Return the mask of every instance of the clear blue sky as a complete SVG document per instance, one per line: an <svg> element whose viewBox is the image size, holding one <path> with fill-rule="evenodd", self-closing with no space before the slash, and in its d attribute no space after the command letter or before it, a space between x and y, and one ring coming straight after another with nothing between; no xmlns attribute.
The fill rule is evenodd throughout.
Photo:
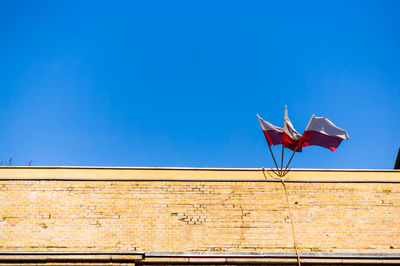
<svg viewBox="0 0 400 266"><path fill-rule="evenodd" d="M0 16L0 162L12 157L19 166L32 159L34 165L156 166L203 167L272 167L273 163L256 117L257 113L277 126L283 126L284 104L288 105L289 115L296 129L302 133L312 114L327 117L338 126L346 129L350 136L334 153L320 147L305 148L302 154L296 155L292 167L300 168L392 168L400 145L400 1L281 1L213 1L1 1ZM278 155L281 148L274 148Z"/></svg>

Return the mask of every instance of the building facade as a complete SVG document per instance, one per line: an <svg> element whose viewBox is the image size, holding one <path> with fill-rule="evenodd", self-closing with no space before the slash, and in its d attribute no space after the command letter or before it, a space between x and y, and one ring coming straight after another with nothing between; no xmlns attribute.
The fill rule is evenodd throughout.
<svg viewBox="0 0 400 266"><path fill-rule="evenodd" d="M156 265L164 264L229 265L262 264L270 265L297 264L297 257L294 247L294 237L303 265L356 264L400 264L400 170L292 170L287 174L285 183L287 188L289 205L286 200L284 185L271 170L257 169L136 168L74 167L0 167L0 264L47 265L70 265L79 263L85 265Z"/></svg>

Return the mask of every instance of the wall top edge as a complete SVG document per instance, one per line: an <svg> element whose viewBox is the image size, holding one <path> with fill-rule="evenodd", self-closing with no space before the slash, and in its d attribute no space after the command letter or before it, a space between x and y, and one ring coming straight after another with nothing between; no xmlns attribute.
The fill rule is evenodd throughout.
<svg viewBox="0 0 400 266"><path fill-rule="evenodd" d="M225 168L195 167L134 167L112 166L0 166L0 171L4 169L70 169L91 170L89 169L98 170L171 170L194 171L262 171L263 169L267 171L277 171L273 168L262 167L258 168ZM400 169L340 169L318 168L291 168L290 171L297 172L301 172L305 171L310 172L400 172Z"/></svg>
<svg viewBox="0 0 400 266"><path fill-rule="evenodd" d="M269 168L191 168L155 167L100 167L78 166L4 166L0 168L0 180L84 180L91 181L101 180L150 181L274 181L279 180L276 170ZM352 181L361 182L400 182L400 170L353 169L291 169L285 176L285 180L291 181L308 182L348 182Z"/></svg>

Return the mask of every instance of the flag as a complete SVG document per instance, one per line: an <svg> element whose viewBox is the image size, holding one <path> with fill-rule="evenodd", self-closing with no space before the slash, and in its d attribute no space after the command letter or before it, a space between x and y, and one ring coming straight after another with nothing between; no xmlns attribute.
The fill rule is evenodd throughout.
<svg viewBox="0 0 400 266"><path fill-rule="evenodd" d="M285 106L284 125L284 132L282 138L283 145L288 148L289 148L294 151L295 149L297 152L301 152L301 147L297 147L297 149L296 149L302 136L295 130L288 116L287 107L288 106Z"/></svg>
<svg viewBox="0 0 400 266"><path fill-rule="evenodd" d="M308 125L305 131L302 136L300 146L305 147L313 145L318 145L329 149L333 152L340 144L344 140L350 139L346 131L334 125L331 121L324 117L316 117L313 115L310 120Z"/></svg>
<svg viewBox="0 0 400 266"><path fill-rule="evenodd" d="M273 146L277 145L282 144L282 142L283 128L277 127L268 122L264 120L258 115L257 116L259 121L266 139L269 146L273 145Z"/></svg>

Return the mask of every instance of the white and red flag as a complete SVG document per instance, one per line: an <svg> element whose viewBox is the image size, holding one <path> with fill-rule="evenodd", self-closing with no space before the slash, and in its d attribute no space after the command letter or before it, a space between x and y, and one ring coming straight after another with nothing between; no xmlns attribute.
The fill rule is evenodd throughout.
<svg viewBox="0 0 400 266"><path fill-rule="evenodd" d="M297 147L297 149L296 149L302 136L295 130L288 116L287 107L288 106L285 106L284 125L284 132L282 136L282 142L284 146L294 151L295 149L297 152L301 152L301 147Z"/></svg>
<svg viewBox="0 0 400 266"><path fill-rule="evenodd" d="M313 115L310 120L308 125L304 132L299 144L299 147L305 147L313 145L321 146L331 150L333 153L342 141L343 140L348 140L349 137L346 131L334 125L331 121L324 117L316 117Z"/></svg>
<svg viewBox="0 0 400 266"><path fill-rule="evenodd" d="M302 136L294 128L288 116L287 108L285 105L284 128L278 127L264 120L258 115L257 115L264 134L269 146L275 146L281 144L285 147L297 152L301 152L303 147L307 147L312 145L316 145L324 147L333 151L335 151L342 141L349 139L349 137L346 131L334 125L331 121L324 117L318 117L312 116Z"/></svg>
<svg viewBox="0 0 400 266"><path fill-rule="evenodd" d="M273 145L273 146L277 145L282 144L282 136L284 132L283 128L282 128L275 126L268 122L264 120L258 115L257 116L259 121L266 139L269 146Z"/></svg>
<svg viewBox="0 0 400 266"><path fill-rule="evenodd" d="M346 131L334 125L331 121L324 117L318 117L312 116L302 136L295 130L288 116L287 108L285 105L284 128L277 127L266 121L257 115L264 134L269 146L270 151L272 156L280 178L282 178L288 173L287 169L293 157L296 152L301 152L303 147L307 147L312 145L316 145L324 147L333 151L335 151L342 141L349 139L349 137ZM279 145L282 144L282 150L281 169L279 169L272 151L271 146ZM283 168L284 148L290 148L293 152L285 168Z"/></svg>

